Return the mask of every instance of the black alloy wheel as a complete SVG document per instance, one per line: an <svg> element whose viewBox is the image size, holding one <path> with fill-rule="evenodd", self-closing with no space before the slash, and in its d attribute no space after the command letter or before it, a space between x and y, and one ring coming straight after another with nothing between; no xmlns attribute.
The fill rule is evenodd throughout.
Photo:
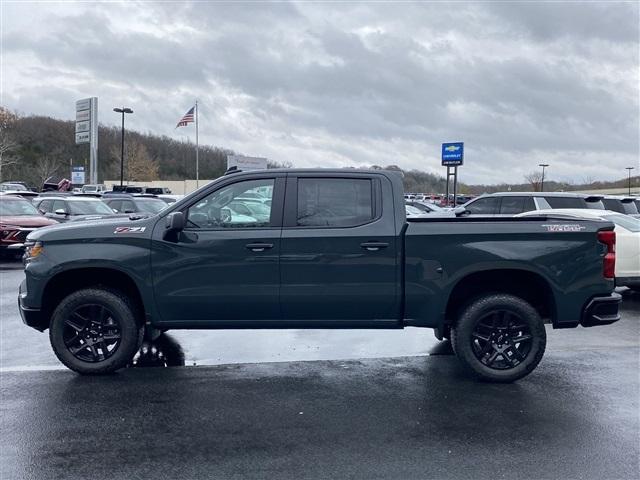
<svg viewBox="0 0 640 480"><path fill-rule="evenodd" d="M518 314L505 310L498 310L489 313L479 319L474 328L471 339L473 352L478 360L487 367L498 370L506 370L515 367L524 361L531 351L533 337L529 327Z"/></svg>
<svg viewBox="0 0 640 480"><path fill-rule="evenodd" d="M63 339L66 346L71 354L78 359L87 362L100 362L108 359L116 352L121 342L120 325L115 315L106 306L95 304L85 304L77 307L64 319Z"/></svg>

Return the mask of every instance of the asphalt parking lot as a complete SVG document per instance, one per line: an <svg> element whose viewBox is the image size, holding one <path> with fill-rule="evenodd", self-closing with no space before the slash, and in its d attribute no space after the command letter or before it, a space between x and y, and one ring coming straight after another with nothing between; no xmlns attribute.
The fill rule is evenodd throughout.
<svg viewBox="0 0 640 480"><path fill-rule="evenodd" d="M16 306L17 287L23 276L18 263L0 264L0 362L2 429L0 440L0 479L49 478L151 478L155 479L196 478L586 478L629 479L638 477L640 450L640 296L624 291L623 320L611 326L588 329L549 331L547 354L538 368L531 376L509 386L477 383L460 370L447 342L437 342L431 331L415 329L396 331L298 331L172 332L161 346L170 365L198 365L194 368L131 368L107 377L81 377L59 366L48 344L48 336L21 325ZM158 364L157 355L148 362L140 360L139 365Z"/></svg>

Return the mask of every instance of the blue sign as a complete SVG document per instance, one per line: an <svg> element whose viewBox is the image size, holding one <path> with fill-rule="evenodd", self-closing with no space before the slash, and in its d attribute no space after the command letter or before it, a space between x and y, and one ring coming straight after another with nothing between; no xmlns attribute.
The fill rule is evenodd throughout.
<svg viewBox="0 0 640 480"><path fill-rule="evenodd" d="M442 166L458 166L463 165L464 149L464 142L454 142L452 143L442 143Z"/></svg>

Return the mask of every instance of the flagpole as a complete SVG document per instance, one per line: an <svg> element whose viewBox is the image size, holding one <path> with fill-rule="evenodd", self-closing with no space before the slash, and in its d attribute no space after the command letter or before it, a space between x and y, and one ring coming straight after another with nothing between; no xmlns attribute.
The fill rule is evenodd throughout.
<svg viewBox="0 0 640 480"><path fill-rule="evenodd" d="M196 189L200 188L199 187L199 158L198 135L198 103L196 99L195 106L195 118L196 140Z"/></svg>

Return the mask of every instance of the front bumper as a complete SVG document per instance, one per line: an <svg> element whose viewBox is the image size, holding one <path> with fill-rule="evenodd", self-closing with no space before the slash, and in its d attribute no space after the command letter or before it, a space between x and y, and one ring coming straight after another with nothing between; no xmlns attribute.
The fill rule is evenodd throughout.
<svg viewBox="0 0 640 480"><path fill-rule="evenodd" d="M19 310L23 323L32 328L42 331L46 330L48 327L48 321L43 315L41 309L31 308L24 304L24 300L27 294L25 286L27 281L23 281L20 287L18 301Z"/></svg>
<svg viewBox="0 0 640 480"><path fill-rule="evenodd" d="M622 301L621 295L612 292L609 296L595 297L588 302L583 311L580 323L583 327L589 327L601 325L607 325L615 322L620 319L619 306Z"/></svg>

